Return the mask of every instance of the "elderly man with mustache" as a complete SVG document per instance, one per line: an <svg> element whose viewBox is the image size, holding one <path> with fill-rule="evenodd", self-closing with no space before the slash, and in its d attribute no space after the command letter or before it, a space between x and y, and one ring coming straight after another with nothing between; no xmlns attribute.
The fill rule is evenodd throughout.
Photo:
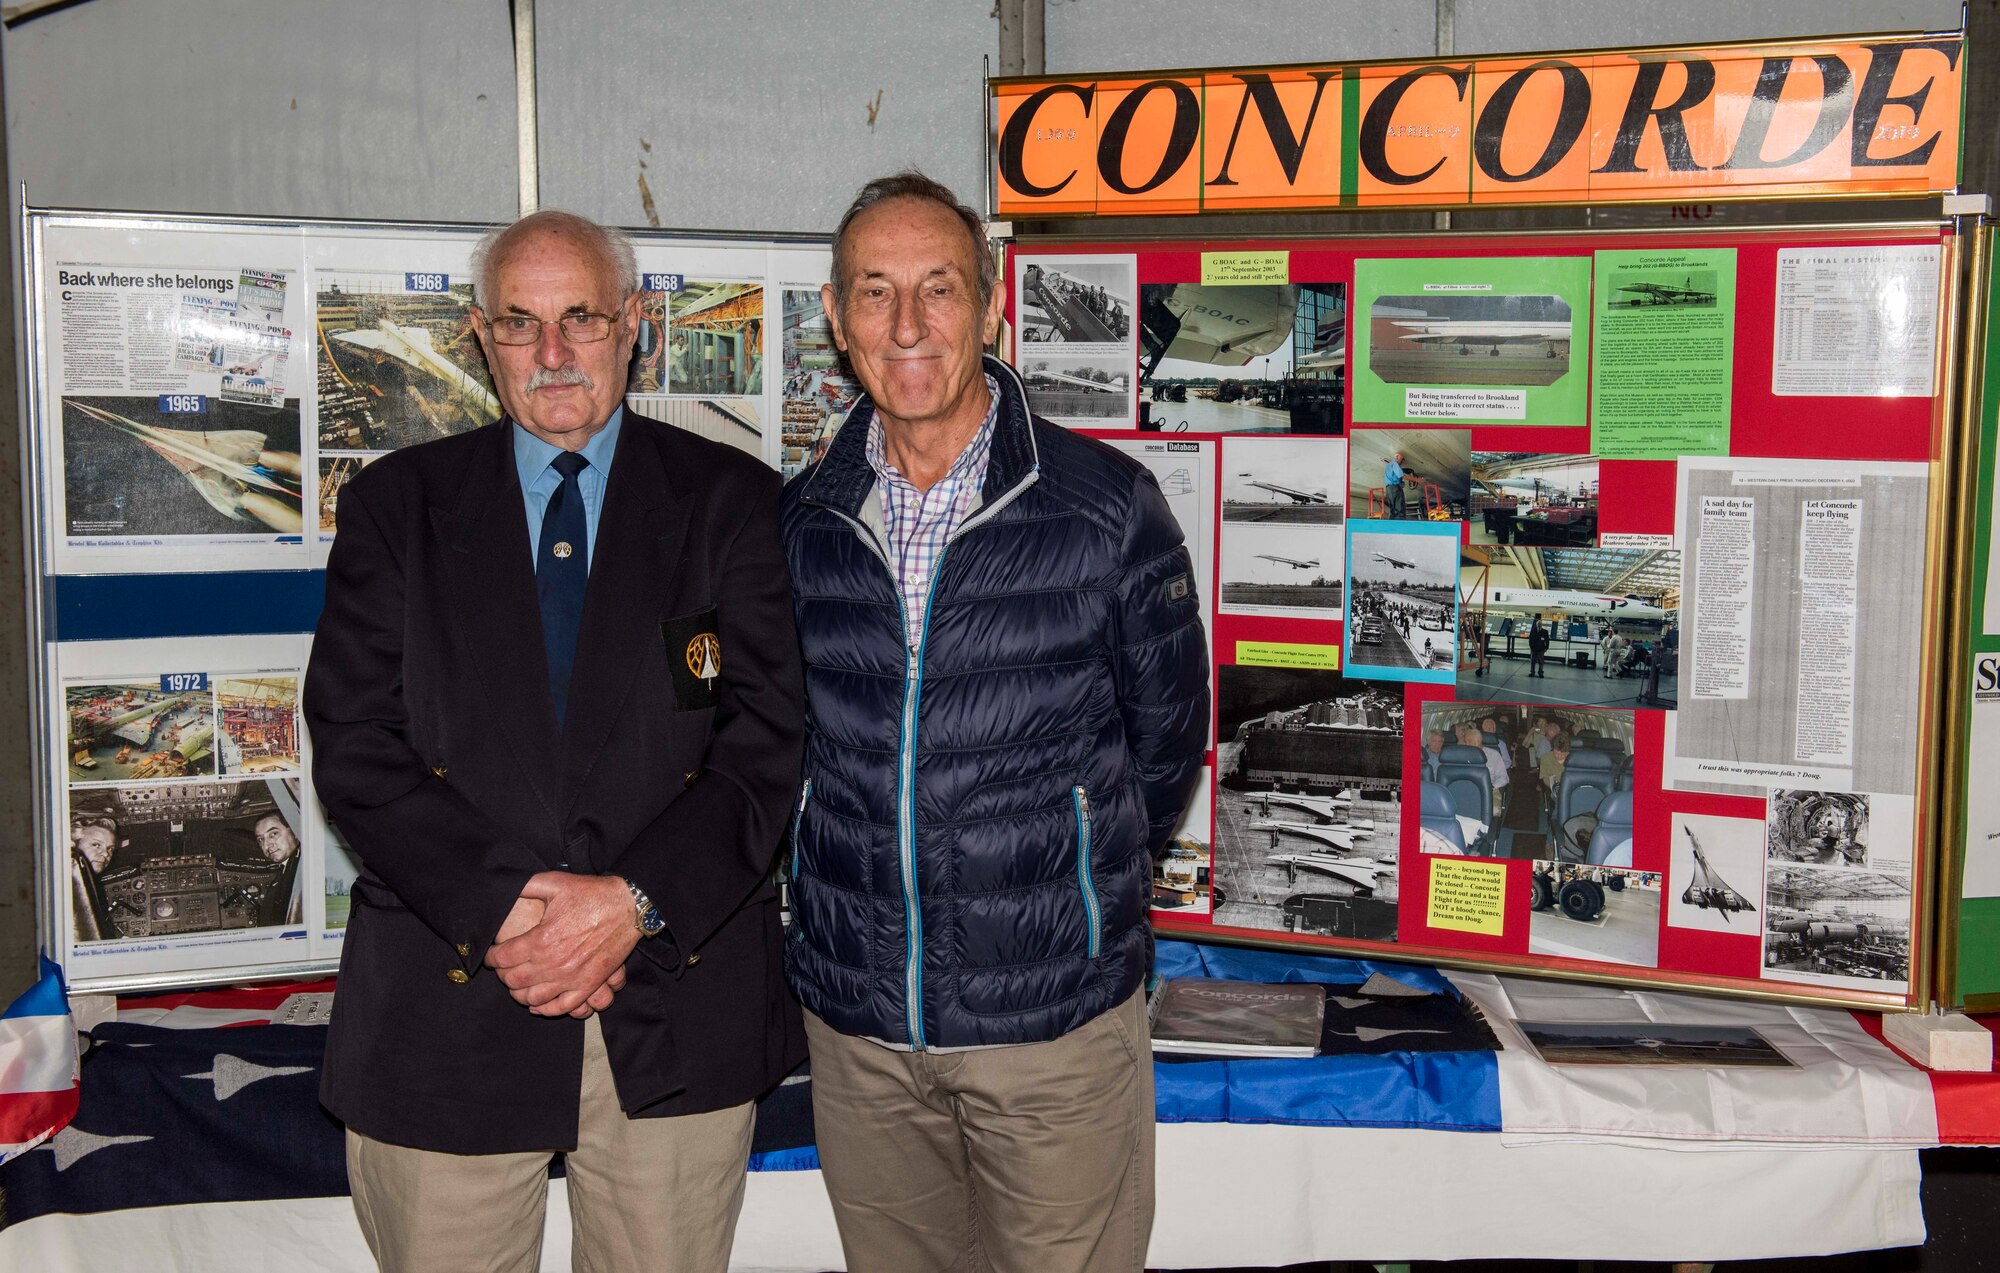
<svg viewBox="0 0 2000 1273"><path fill-rule="evenodd" d="M537 1269L550 1155L564 1152L578 1268L723 1271L743 1193L754 1101L802 1058L801 1019L781 987L781 940L770 870L799 769L803 730L801 673L777 522L778 478L752 457L623 410L639 307L632 248L621 236L574 215L543 211L489 234L475 255L475 322L506 417L491 427L394 453L345 487L305 696L319 795L361 859L322 1084L322 1102L347 1125L349 1174L360 1224L383 1269Z"/></svg>

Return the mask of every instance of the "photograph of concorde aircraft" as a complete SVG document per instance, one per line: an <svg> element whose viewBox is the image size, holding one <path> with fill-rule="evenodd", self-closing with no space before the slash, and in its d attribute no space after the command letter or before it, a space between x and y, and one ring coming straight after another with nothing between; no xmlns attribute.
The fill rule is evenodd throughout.
<svg viewBox="0 0 2000 1273"><path fill-rule="evenodd" d="M1144 427L1168 431L1333 435L1342 433L1345 372L1345 287L1341 284L1288 283L1280 285L1210 286L1191 282L1140 286L1139 370Z"/></svg>
<svg viewBox="0 0 2000 1273"><path fill-rule="evenodd" d="M1575 318L1567 301L1556 295L1479 294L1475 295L1383 295L1371 304L1369 330L1369 371L1384 382L1403 384L1538 386L1552 384L1570 372Z"/></svg>
<svg viewBox="0 0 2000 1273"><path fill-rule="evenodd" d="M319 448L323 451L383 452L475 429L498 418L501 411L474 331L470 283L455 283L439 294L406 292L403 274L358 272L324 275L314 296Z"/></svg>
<svg viewBox="0 0 2000 1273"><path fill-rule="evenodd" d="M1671 927L1721 933L1754 934L1760 927L1765 867L1765 824L1757 819L1677 812L1671 814L1668 870L1666 923Z"/></svg>
<svg viewBox="0 0 2000 1273"><path fill-rule="evenodd" d="M1658 306L1713 308L1718 300L1717 273L1714 269L1680 271L1652 268L1613 270L1607 284L1613 294L1608 306L1614 309L1644 308Z"/></svg>
<svg viewBox="0 0 2000 1273"><path fill-rule="evenodd" d="M1490 700L1546 705L1675 707L1678 698L1681 553L1665 549L1577 549L1466 545L1458 577L1462 622L1458 682L1462 693ZM1533 628L1538 619L1549 639L1540 662L1533 657Z"/></svg>
<svg viewBox="0 0 2000 1273"><path fill-rule="evenodd" d="M1223 521L1229 523L1341 525L1345 511L1341 482L1347 465L1347 443L1341 439L1320 437L1247 437L1224 442Z"/></svg>
<svg viewBox="0 0 2000 1273"><path fill-rule="evenodd" d="M162 412L157 395L65 397L61 400L65 532L71 536L114 537L169 535L298 535L303 529L298 399L292 397L277 409L217 399L198 417Z"/></svg>

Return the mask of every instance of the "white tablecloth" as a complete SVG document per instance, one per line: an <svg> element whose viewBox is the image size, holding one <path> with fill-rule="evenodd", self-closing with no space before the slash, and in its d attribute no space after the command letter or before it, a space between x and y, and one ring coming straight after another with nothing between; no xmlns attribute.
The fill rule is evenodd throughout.
<svg viewBox="0 0 2000 1273"><path fill-rule="evenodd" d="M1179 1123L1158 1129L1158 1210L1149 1263L1158 1269L1277 1265L1324 1259L1400 1260L1516 1257L1703 1261L1809 1255L1917 1244L1924 1240L1917 1152L1910 1148L1740 1149L1725 1154L1602 1143L1505 1144L1499 1134ZM372 1266L345 1197L144 1209L83 1216L46 1216L0 1231L0 1268L47 1273L257 1273L280 1268L300 1273L366 1273ZM764 1172L750 1178L732 1269L764 1273L822 1273L844 1265L818 1172ZM543 1269L568 1270L567 1210L559 1181L553 1182Z"/></svg>

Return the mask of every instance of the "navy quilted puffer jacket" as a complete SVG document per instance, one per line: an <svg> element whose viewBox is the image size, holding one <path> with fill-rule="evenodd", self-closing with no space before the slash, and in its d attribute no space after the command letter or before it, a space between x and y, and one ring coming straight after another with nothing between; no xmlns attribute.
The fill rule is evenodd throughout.
<svg viewBox="0 0 2000 1273"><path fill-rule="evenodd" d="M1139 987L1152 954L1147 918L1152 860L1178 819L1201 760L1209 715L1207 657L1189 554L1153 477L1143 466L1096 441L1032 417L1014 369L987 358L1002 397L981 503L964 519L935 571L921 649L908 650L900 601L880 535L879 499L864 449L872 407L865 398L849 415L823 461L787 485L782 514L807 677L809 737L793 854L793 925L786 949L790 982L804 1005L839 1031L924 1049L1053 1040L1121 1002Z"/></svg>

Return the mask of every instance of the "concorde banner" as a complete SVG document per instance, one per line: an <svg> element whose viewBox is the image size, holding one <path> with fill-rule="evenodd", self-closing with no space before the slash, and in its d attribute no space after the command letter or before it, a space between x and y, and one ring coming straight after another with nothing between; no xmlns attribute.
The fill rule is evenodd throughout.
<svg viewBox="0 0 2000 1273"><path fill-rule="evenodd" d="M1312 209L1711 201L1763 198L1912 196L1953 190L1959 177L1964 36L1950 33L1587 53L991 79L993 214L1007 218L1296 211Z"/></svg>

